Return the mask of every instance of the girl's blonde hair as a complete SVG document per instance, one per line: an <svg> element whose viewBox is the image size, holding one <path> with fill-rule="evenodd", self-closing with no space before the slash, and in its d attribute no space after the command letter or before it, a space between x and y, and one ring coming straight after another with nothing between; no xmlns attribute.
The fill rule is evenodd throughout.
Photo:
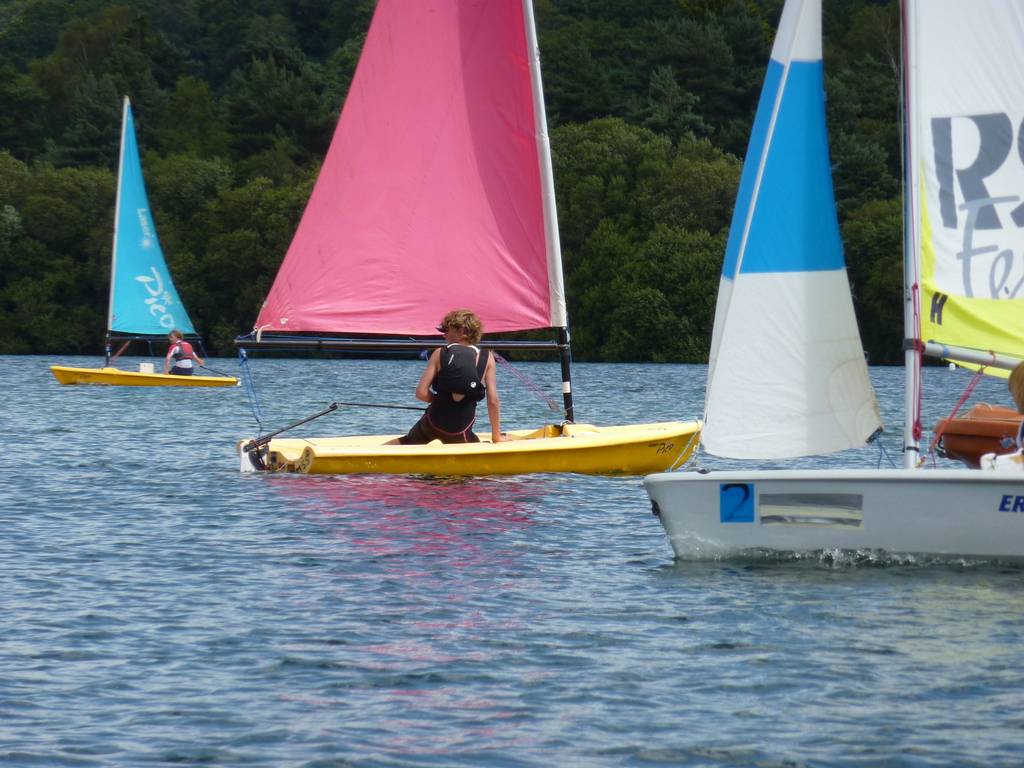
<svg viewBox="0 0 1024 768"><path fill-rule="evenodd" d="M483 331L482 321L469 309L457 309L446 314L439 326L443 332L452 329L460 331L462 337L471 344L476 344L480 341Z"/></svg>
<svg viewBox="0 0 1024 768"><path fill-rule="evenodd" d="M1010 375L1008 382L1008 387L1019 412L1024 413L1024 361L1016 366Z"/></svg>

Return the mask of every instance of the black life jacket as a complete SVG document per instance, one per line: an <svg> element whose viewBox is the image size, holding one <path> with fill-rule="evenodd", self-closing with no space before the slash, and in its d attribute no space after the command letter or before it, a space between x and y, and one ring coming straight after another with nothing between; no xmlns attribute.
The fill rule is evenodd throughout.
<svg viewBox="0 0 1024 768"><path fill-rule="evenodd" d="M439 372L433 384L436 391L440 394L461 394L468 400L476 402L483 400L486 396L486 387L483 381L484 373L488 360L488 351L460 344L450 344L441 350Z"/></svg>

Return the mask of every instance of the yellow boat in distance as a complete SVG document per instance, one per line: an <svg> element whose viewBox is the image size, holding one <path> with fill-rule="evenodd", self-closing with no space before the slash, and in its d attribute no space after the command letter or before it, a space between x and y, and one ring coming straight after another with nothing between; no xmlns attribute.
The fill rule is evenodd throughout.
<svg viewBox="0 0 1024 768"><path fill-rule="evenodd" d="M129 371L113 367L93 368L83 368L54 365L49 368L59 383L64 385L89 384L128 386L220 387L237 386L239 382L238 378L218 376L175 375L152 372Z"/></svg>
<svg viewBox="0 0 1024 768"><path fill-rule="evenodd" d="M480 443L443 444L437 441L424 445L386 445L395 435L372 435L298 439L294 438L275 438L259 449L251 450L250 441L239 442L237 447L243 472L263 471L320 474L354 474L367 473L457 476L501 475L558 472L604 475L640 475L654 471L665 471L679 466L688 460L698 442L702 422L667 422L604 427L585 424L546 425L538 430L515 430L507 432L508 441L493 444L488 433L479 433Z"/></svg>
<svg viewBox="0 0 1024 768"><path fill-rule="evenodd" d="M202 343L176 289L162 251L149 205L129 99L125 96L122 106L122 125L114 219L114 233L111 257L110 288L104 365L98 369L54 365L49 368L61 385L90 384L122 386L226 387L240 384L237 378L220 375L213 376L173 375L156 372L152 363L141 363L139 372L120 369L111 365L134 341L167 342L171 331L176 330L181 338L191 338L202 348ZM124 343L118 351L112 355L113 342Z"/></svg>

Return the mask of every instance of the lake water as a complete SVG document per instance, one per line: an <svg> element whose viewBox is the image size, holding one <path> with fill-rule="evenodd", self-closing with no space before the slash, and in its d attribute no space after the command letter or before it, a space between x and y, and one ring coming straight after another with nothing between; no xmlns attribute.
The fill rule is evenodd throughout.
<svg viewBox="0 0 1024 768"><path fill-rule="evenodd" d="M1021 765L1024 752L1024 570L991 563L865 561L812 557L796 562L676 563L639 479L544 475L460 480L372 476L326 477L239 474L232 444L256 432L245 389L59 387L47 364L97 365L95 358L2 357L4 477L0 492L0 764L17 766L426 766L673 765L712 766ZM253 361L265 426L274 429L339 400L410 404L421 361ZM697 417L702 405L704 366L578 365L573 368L578 420L605 424ZM296 435L405 431L416 414L353 407L311 422ZM505 428L528 427L544 421L548 409L526 384L500 368ZM889 430L885 445L898 463L903 370L877 367L872 372ZM948 412L970 379L966 372L928 369L926 425ZM558 400L557 365L523 364L516 368ZM973 399L1010 404L1003 382L982 383ZM831 460L875 467L880 451L872 446ZM215 369L236 374L235 361L214 360Z"/></svg>

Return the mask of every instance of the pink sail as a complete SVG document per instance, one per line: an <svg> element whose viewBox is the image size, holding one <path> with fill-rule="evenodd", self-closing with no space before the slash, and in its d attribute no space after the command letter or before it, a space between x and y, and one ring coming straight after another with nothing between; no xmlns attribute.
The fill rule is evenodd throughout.
<svg viewBox="0 0 1024 768"><path fill-rule="evenodd" d="M428 335L448 310L465 307L478 312L488 332L564 326L564 303L545 124L538 71L530 72L535 40L528 5L522 0L379 0L354 79L321 172L296 233L255 325L260 331Z"/></svg>

